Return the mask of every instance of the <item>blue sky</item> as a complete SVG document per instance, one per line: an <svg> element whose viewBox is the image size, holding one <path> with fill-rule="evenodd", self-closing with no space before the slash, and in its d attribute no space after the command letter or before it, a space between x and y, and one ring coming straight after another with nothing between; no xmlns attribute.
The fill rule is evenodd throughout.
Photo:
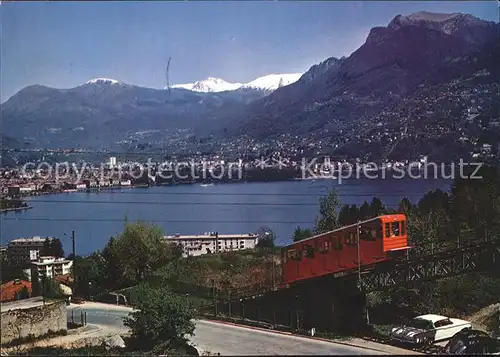
<svg viewBox="0 0 500 357"><path fill-rule="evenodd" d="M348 55L363 43L371 27L386 25L395 16L424 10L438 12L465 12L490 21L498 21L498 5L494 2L408 2L287 2L281 1L183 2L46 2L4 3L0 5L2 26L1 75L2 102L27 85L40 84L58 88L74 87L94 77L107 77L133 84L161 89L166 85L165 70L167 59L171 57L170 84L190 82L212 76L235 82L246 82L260 76L272 73L304 72L312 65L332 56Z"/></svg>

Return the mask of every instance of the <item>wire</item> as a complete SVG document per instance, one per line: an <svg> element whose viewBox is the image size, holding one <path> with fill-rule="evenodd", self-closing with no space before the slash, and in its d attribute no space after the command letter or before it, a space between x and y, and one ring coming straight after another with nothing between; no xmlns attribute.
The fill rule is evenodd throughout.
<svg viewBox="0 0 500 357"><path fill-rule="evenodd" d="M260 225L269 224L313 224L313 221L260 221L254 220L244 221L204 220L136 220L141 221L156 223L207 223L230 224L262 224ZM124 223L126 219L113 219L105 218L101 219L97 218L43 218L39 217L21 218L23 217L16 218L12 218L6 217L1 220L24 221L45 221L68 222L120 222Z"/></svg>
<svg viewBox="0 0 500 357"><path fill-rule="evenodd" d="M191 205L214 206L318 206L320 202L312 203L272 203L262 202L264 203L256 202L177 202L139 201L98 201L94 200L82 201L75 201L53 200L37 200L35 201L29 201L35 203L44 203L83 204L137 204L160 205L170 206L171 205ZM391 206L395 207L399 207L399 205L383 205L387 207Z"/></svg>
<svg viewBox="0 0 500 357"><path fill-rule="evenodd" d="M265 197L278 196L301 197L314 197L319 198L324 196L324 192L312 193L248 193L208 192L152 192L131 190L125 194L137 194L141 195L145 194L162 195L185 195L208 196L261 196ZM338 192L341 190L336 190L339 197L346 197L350 196L359 197L374 197L378 196L387 197L395 197L420 195L424 196L427 192L412 192L404 191L400 193L396 191L382 193L384 192L376 193L371 192L369 193L359 193ZM99 191L100 194L117 192L120 189L111 189L107 190L106 189ZM40 197L44 195L40 195L38 196L27 196L30 197ZM330 189L327 187L317 187L324 189ZM64 194L64 192L55 194L56 195ZM89 193L95 193L98 191L92 191ZM124 191L119 191L119 193L124 193ZM44 200L35 200L41 202ZM434 187L431 191L436 189ZM81 193L85 193L83 190ZM50 202L54 202L52 199Z"/></svg>

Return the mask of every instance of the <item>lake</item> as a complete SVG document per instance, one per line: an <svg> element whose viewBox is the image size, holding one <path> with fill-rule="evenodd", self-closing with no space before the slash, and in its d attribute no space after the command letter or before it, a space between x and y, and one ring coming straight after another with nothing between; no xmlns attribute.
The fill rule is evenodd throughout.
<svg viewBox="0 0 500 357"><path fill-rule="evenodd" d="M126 216L129 221L140 220L153 222L161 226L166 234L200 234L213 231L223 234L256 232L262 225L271 229L277 234L277 245L288 244L296 226L313 227L318 213L318 200L327 193L329 188L336 187L343 204L361 204L366 200L370 201L373 196L379 196L387 207L396 208L399 201L405 196L415 203L427 192L436 189L449 190L452 181L441 179L423 179L413 180L408 178L379 180L359 179L346 180L341 184L334 180L298 180L282 182L220 184L204 187L199 184L119 189L91 193L81 192L31 197L28 203L35 208L24 212L9 212L1 215L1 226L2 246L14 238L36 236L56 236L63 242L66 255L71 253L71 231L75 230L77 254L85 255L103 247L111 236L120 234Z"/></svg>

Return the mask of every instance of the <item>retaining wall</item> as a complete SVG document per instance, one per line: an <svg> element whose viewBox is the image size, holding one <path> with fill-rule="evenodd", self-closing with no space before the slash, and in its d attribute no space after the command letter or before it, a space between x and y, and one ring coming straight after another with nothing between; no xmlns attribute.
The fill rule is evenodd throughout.
<svg viewBox="0 0 500 357"><path fill-rule="evenodd" d="M17 339L23 338L27 338L28 336L37 337L45 335L50 331L54 332L62 330L67 330L67 314L66 303L63 301L57 301L38 306L28 308L8 310L1 313L1 344L5 344Z"/></svg>

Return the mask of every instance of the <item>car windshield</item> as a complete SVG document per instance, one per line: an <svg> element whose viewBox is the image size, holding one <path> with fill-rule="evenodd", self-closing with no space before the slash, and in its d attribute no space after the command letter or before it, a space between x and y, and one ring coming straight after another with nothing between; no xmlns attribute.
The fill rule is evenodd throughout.
<svg viewBox="0 0 500 357"><path fill-rule="evenodd" d="M430 321L419 318L414 318L414 319L410 321L409 326L419 329L432 329L433 327L432 323Z"/></svg>

